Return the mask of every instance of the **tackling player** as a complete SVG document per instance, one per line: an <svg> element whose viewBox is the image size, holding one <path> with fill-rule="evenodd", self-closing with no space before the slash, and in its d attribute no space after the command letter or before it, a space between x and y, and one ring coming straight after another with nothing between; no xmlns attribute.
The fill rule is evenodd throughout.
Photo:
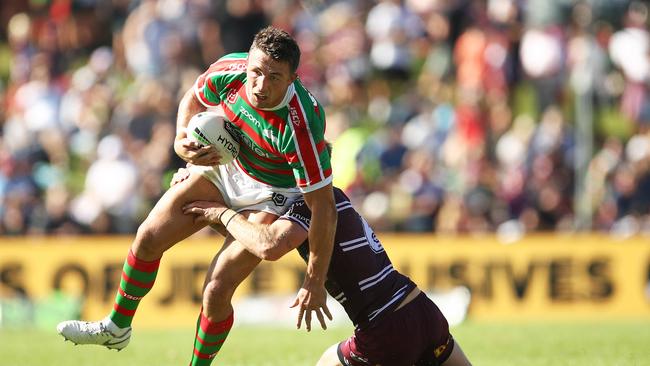
<svg viewBox="0 0 650 366"><path fill-rule="evenodd" d="M257 33L249 52L226 55L210 66L181 100L177 119L177 134L174 145L177 154L192 165L190 177L181 184L174 185L164 194L140 226L127 256L112 312L103 320L94 322L68 321L59 324L56 329L67 339L79 344L97 344L119 350L127 346L131 333L131 324L139 303L153 286L163 253L169 248L206 226L206 222L197 222L183 213L181 208L188 202L207 199L223 203L253 222L269 223L284 213L294 199L302 194L314 214L308 236L313 244L304 282L296 297L295 304L305 310L305 321L309 324L312 310L322 322L324 313L328 316L324 283L332 249L336 219L329 154L324 143L325 117L323 109L297 78L300 51L294 39L285 32L272 27L268 27ZM209 365L221 347L233 323L232 295L237 287L261 261L230 236L212 261L205 279L201 312L198 320L191 365ZM212 167L221 157L213 146L202 147L188 138L185 130L190 117L210 107L220 107L240 133L240 154L230 165Z"/></svg>
<svg viewBox="0 0 650 366"><path fill-rule="evenodd" d="M359 215L343 192L335 188L336 207L338 212L338 225L335 235L335 242L325 285L328 293L342 305L355 327L354 336L327 349L318 362L318 366L352 365L359 366L379 365L386 366L432 366L436 365L453 366L466 366L471 364L450 334L447 321L436 305L407 277L395 270L380 242L365 220ZM259 258L267 260L276 260L296 247L301 255L307 262L311 252L308 233L312 224L313 214L304 200L297 200L285 214L272 224L256 224L246 221L245 217L219 203L204 201L197 201L184 206L183 211L189 215L194 215L197 222L222 225L248 250ZM302 326L299 317L297 327ZM325 323L321 322L321 327L326 328Z"/></svg>

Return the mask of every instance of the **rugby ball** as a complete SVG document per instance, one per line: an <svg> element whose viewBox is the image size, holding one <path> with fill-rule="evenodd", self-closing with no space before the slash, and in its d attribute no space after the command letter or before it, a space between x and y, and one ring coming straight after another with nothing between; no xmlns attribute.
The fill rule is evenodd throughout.
<svg viewBox="0 0 650 366"><path fill-rule="evenodd" d="M229 164L238 154L240 146L238 140L238 132L234 126L223 116L215 112L207 111L201 112L193 116L190 120L187 127L187 134L189 138L204 146L210 145L215 147L221 156L219 165Z"/></svg>

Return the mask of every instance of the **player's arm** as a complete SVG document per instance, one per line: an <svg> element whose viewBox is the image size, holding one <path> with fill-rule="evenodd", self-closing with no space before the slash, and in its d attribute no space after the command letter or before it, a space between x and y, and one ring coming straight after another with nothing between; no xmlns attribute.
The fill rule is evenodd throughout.
<svg viewBox="0 0 650 366"><path fill-rule="evenodd" d="M321 309L331 320L332 318L326 303L327 294L324 285L332 253L337 221L337 214L332 183L316 190L304 193L305 202L311 211L311 223L309 227L308 238L310 245L309 259L307 265L307 270L303 284L292 307L299 306L300 310L297 325L299 329L304 314L306 329L311 330L311 311L315 311L322 328L327 329Z"/></svg>
<svg viewBox="0 0 650 366"><path fill-rule="evenodd" d="M186 128L192 116L198 113L206 110L206 108L198 99L192 87L184 95L179 104L176 127L176 135L174 143L174 149L178 156L187 162L196 165L214 166L218 164L220 157L216 149L212 146L201 146L199 143L188 138Z"/></svg>
<svg viewBox="0 0 650 366"><path fill-rule="evenodd" d="M337 222L337 214L332 184L331 183L315 191L304 193L304 199L312 214L308 237L310 244L310 252L305 282L313 281L318 285L323 285L325 281L332 252Z"/></svg>
<svg viewBox="0 0 650 366"><path fill-rule="evenodd" d="M195 215L195 220L212 225L223 225L231 235L249 251L260 259L273 261L277 260L290 251L296 248L307 239L307 232L299 225L289 220L277 220L271 224L251 223L242 215L220 203L207 201L196 201L183 206L183 213Z"/></svg>

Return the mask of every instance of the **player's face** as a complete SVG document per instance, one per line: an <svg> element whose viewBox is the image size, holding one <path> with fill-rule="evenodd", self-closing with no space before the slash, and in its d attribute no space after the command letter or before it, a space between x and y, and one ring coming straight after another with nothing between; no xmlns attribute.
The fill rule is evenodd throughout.
<svg viewBox="0 0 650 366"><path fill-rule="evenodd" d="M292 73L288 62L281 61L277 61L262 51L254 47L251 50L248 56L247 73L247 84L246 82L247 93L253 106L257 108L271 108L277 106L283 99L289 86L296 79L296 74Z"/></svg>

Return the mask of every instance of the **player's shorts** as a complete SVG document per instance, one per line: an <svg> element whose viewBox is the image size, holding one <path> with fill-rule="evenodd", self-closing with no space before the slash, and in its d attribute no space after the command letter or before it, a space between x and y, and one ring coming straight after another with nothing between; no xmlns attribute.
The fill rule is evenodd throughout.
<svg viewBox="0 0 650 366"><path fill-rule="evenodd" d="M447 321L437 306L424 293L420 293L416 298L401 308L387 315L376 324L372 324L364 329L356 330L353 336L339 344L337 350L339 361L345 366L367 366L371 365L392 366L438 366L448 359L453 349L454 342L449 330Z"/></svg>
<svg viewBox="0 0 650 366"><path fill-rule="evenodd" d="M284 214L295 200L302 194L298 188L279 188L268 185L255 180L242 171L234 161L228 164L213 167L207 166L199 166L193 165L189 167L190 172L201 175L213 183L220 191L227 206L238 212L246 210L265 211L280 216Z"/></svg>

